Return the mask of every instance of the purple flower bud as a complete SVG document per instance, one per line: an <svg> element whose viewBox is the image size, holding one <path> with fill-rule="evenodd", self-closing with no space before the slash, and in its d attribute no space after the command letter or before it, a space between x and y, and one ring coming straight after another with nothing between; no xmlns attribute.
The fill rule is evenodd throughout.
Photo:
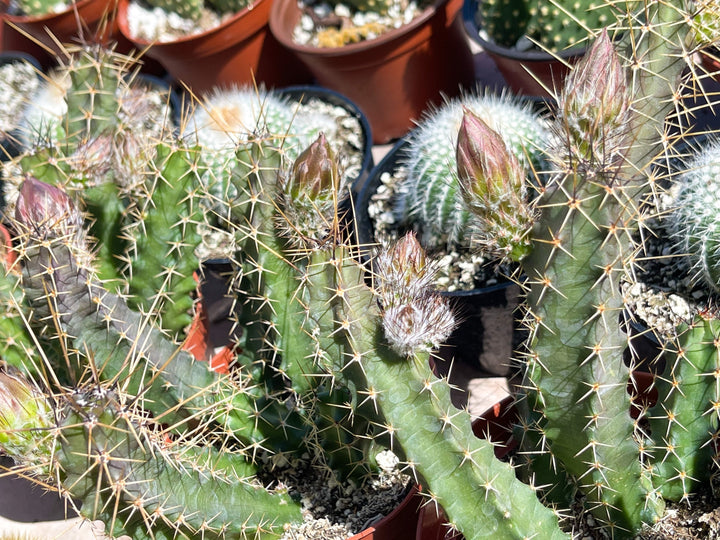
<svg viewBox="0 0 720 540"><path fill-rule="evenodd" d="M474 240L485 251L491 255L516 261L526 256L529 251L528 233L534 223L534 215L531 205L527 202L526 172L520 162L508 148L501 136L471 111L465 110L459 132L456 151L458 179L463 198L468 209L477 219Z"/></svg>
<svg viewBox="0 0 720 540"><path fill-rule="evenodd" d="M432 287L435 273L435 269L428 264L424 250L418 241L414 233L409 233L378 254L376 261L377 286L383 305L387 308L393 305L407 303L418 295Z"/></svg>
<svg viewBox="0 0 720 540"><path fill-rule="evenodd" d="M66 193L58 187L42 182L31 176L27 176L20 188L15 210L15 219L19 225L44 239L63 237L69 235L77 235L82 229L82 216Z"/></svg>
<svg viewBox="0 0 720 540"><path fill-rule="evenodd" d="M467 196L481 198L489 201L497 200L511 191L524 191L525 171L515 155L509 151L502 137L471 111L466 109L464 113L458 136L456 153L458 174L462 189Z"/></svg>

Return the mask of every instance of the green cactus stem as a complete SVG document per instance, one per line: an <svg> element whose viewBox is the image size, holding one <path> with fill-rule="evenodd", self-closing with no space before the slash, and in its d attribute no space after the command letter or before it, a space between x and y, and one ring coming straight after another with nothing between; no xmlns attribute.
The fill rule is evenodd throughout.
<svg viewBox="0 0 720 540"><path fill-rule="evenodd" d="M697 315L691 324L680 328L678 342L669 344L665 358L667 370L656 378L655 383L659 398L657 404L648 411L650 427L649 451L652 457L649 461L654 483L665 499L674 501L687 500L699 484L706 483L708 471L717 452L715 445L718 422L718 405L720 401L720 392L715 381L720 368L720 320L711 317L709 313Z"/></svg>
<svg viewBox="0 0 720 540"><path fill-rule="evenodd" d="M427 326L438 330L452 326L447 302L427 288L432 281L419 244L412 236L406 236L376 266L380 302L383 307L383 332L368 315L378 304L358 283L363 279L356 266L347 265L342 268L343 285L348 294L344 316L356 338L358 358L374 392L371 397L387 416L385 427L402 447L408 461L419 475L429 494L428 504L441 505L448 517L448 522L470 540L489 536L512 539L539 537L550 539L568 538L559 528L556 513L540 503L534 490L517 479L512 465L496 460L491 442L476 438L470 429L471 421L469 413L457 409L451 404L449 382L435 378L428 364L429 351L442 334L418 332L416 340L410 344L407 339L393 340L395 326L416 329L424 321L428 321Z"/></svg>
<svg viewBox="0 0 720 540"><path fill-rule="evenodd" d="M166 337L153 324L151 318L130 310L122 299L106 290L94 274L82 224L82 217L69 197L60 189L29 177L22 186L14 220L24 264L23 273L23 286L29 304L35 309L39 326L54 327L60 338L53 346L62 348L65 361L54 363L54 370L59 373L66 371L70 383L77 383L86 378L88 369L105 380L117 381L127 393L141 399L149 410L159 417L164 415L169 424L174 417L180 422L180 430L189 417L205 414L210 391L217 383L213 374L202 364L195 362L192 356ZM42 335L42 328L36 334Z"/></svg>

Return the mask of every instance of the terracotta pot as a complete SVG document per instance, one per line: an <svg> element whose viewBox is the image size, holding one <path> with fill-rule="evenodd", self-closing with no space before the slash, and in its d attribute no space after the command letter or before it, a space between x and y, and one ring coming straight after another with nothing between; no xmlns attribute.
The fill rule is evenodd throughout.
<svg viewBox="0 0 720 540"><path fill-rule="evenodd" d="M419 488L414 485L401 504L396 507L392 512L364 530L357 534L352 536L349 540L415 540L416 536L415 534L418 518L418 511L422 503L422 499Z"/></svg>
<svg viewBox="0 0 720 540"><path fill-rule="evenodd" d="M81 39L87 42L98 43L108 43L116 41L119 37L115 23L115 14L116 0L79 0L65 11L38 16L5 15L5 28L3 32L3 47L7 50L24 50L37 57L38 48L46 55L62 55L62 47L57 43L64 44L79 43ZM47 60L41 61L45 67Z"/></svg>
<svg viewBox="0 0 720 540"><path fill-rule="evenodd" d="M273 0L258 0L249 8L242 10L219 26L208 31L169 42L150 42L132 36L128 25L127 12L130 0L119 0L117 21L121 34L139 50L146 50L146 55L162 64L171 76L190 87L197 94L204 94L216 86L229 86L233 84L262 83L269 87L308 83L311 77L303 67L294 62L292 56L275 41L268 29L268 17Z"/></svg>
<svg viewBox="0 0 720 540"><path fill-rule="evenodd" d="M386 143L405 134L432 103L439 104L443 95L454 96L459 94L461 87L470 87L474 82L474 67L472 54L464 32L460 12L463 0L439 0L410 23L372 40L350 44L336 48L320 48L294 43L293 31L302 14L296 0L275 0L270 16L270 28L274 36L310 69L319 84L338 91L357 103L369 118L375 143Z"/></svg>
<svg viewBox="0 0 720 540"><path fill-rule="evenodd" d="M480 34L482 25L477 16L478 0L466 0L463 9L463 18L468 36L480 46L494 62L505 80L509 88L515 93L519 95L547 98L554 97L553 92L562 88L566 76L570 70L570 66L579 60L585 53L585 47L575 48L552 54L538 50L524 51L500 46L483 38Z"/></svg>

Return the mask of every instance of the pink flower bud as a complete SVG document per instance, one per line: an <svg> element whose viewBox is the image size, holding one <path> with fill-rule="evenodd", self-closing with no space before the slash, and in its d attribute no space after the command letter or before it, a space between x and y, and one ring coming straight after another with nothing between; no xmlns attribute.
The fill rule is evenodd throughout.
<svg viewBox="0 0 720 540"><path fill-rule="evenodd" d="M15 218L18 224L42 238L55 238L70 235L76 235L82 228L82 217L72 201L64 191L58 187L42 182L31 176L27 176L20 188L15 210Z"/></svg>
<svg viewBox="0 0 720 540"><path fill-rule="evenodd" d="M471 111L466 110L459 131L456 151L458 179L463 198L468 209L476 218L477 229L473 239L490 255L517 261L526 256L529 251L528 233L534 223L534 213L527 199L526 172L516 157L507 147L501 136Z"/></svg>
<svg viewBox="0 0 720 540"><path fill-rule="evenodd" d="M324 200L332 199L332 193L338 182L339 177L338 168L331 147L322 132L317 139L307 148L303 151L293 164L288 184L285 191L293 200L298 200L301 196L306 196L313 200L319 199Z"/></svg>
<svg viewBox="0 0 720 540"><path fill-rule="evenodd" d="M463 192L471 196L491 201L499 199L511 191L524 191L525 171L513 153L509 151L502 137L471 111L466 109L464 113L459 132L456 152L458 175Z"/></svg>
<svg viewBox="0 0 720 540"><path fill-rule="evenodd" d="M561 100L561 108L565 127L571 146L571 150L576 157L586 161L607 162L609 158L622 150L631 103L624 68L608 34L604 28L591 47L569 76Z"/></svg>

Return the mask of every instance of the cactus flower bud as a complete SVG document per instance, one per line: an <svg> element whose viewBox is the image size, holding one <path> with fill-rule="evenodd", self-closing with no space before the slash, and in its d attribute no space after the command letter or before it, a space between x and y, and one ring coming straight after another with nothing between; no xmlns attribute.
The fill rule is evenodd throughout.
<svg viewBox="0 0 720 540"><path fill-rule="evenodd" d="M294 200L299 200L303 195L313 200L323 200L332 199L331 195L339 177L337 165L331 147L322 132L317 139L307 148L302 152L293 164L289 181L286 187L286 193Z"/></svg>
<svg viewBox="0 0 720 540"><path fill-rule="evenodd" d="M69 236L77 238L82 232L82 216L66 193L58 187L42 182L29 175L22 184L20 188L15 210L15 218L17 223L33 234L43 239L65 237Z"/></svg>
<svg viewBox="0 0 720 540"><path fill-rule="evenodd" d="M527 201L525 179L526 173L519 161L508 149L502 137L471 111L466 110L459 131L456 151L458 177L464 202L476 219L474 239L484 250L496 256L516 261L521 260L529 251L528 233L532 227L534 218L531 206Z"/></svg>
<svg viewBox="0 0 720 540"><path fill-rule="evenodd" d="M376 259L377 287L383 306L387 307L397 304L404 304L431 287L434 279L434 270L427 260L425 253L414 233L409 233L378 254Z"/></svg>
<svg viewBox="0 0 720 540"><path fill-rule="evenodd" d="M54 416L51 407L44 397L25 379L21 375L0 371L0 450L24 465L35 468L40 467L47 467L50 463L52 445L46 443L47 430L54 427ZM47 476L48 469L35 471Z"/></svg>
<svg viewBox="0 0 720 540"><path fill-rule="evenodd" d="M566 137L571 147L571 155L577 160L604 165L609 165L616 161L624 147L627 133L626 125L630 109L630 99L624 69L605 28L597 38L586 54L568 77L561 99L561 107Z"/></svg>
<svg viewBox="0 0 720 540"><path fill-rule="evenodd" d="M409 233L382 252L376 258L377 290L383 310L382 318L385 335L392 348L401 355L408 356L416 351L427 350L437 347L448 338L457 323L447 300L432 290L434 270L427 260L424 252L414 234Z"/></svg>
<svg viewBox="0 0 720 540"><path fill-rule="evenodd" d="M317 139L304 150L295 161L283 186L284 210L288 219L289 230L287 235L300 244L323 242L334 225L334 219L340 193L340 175L333 151L322 132Z"/></svg>

